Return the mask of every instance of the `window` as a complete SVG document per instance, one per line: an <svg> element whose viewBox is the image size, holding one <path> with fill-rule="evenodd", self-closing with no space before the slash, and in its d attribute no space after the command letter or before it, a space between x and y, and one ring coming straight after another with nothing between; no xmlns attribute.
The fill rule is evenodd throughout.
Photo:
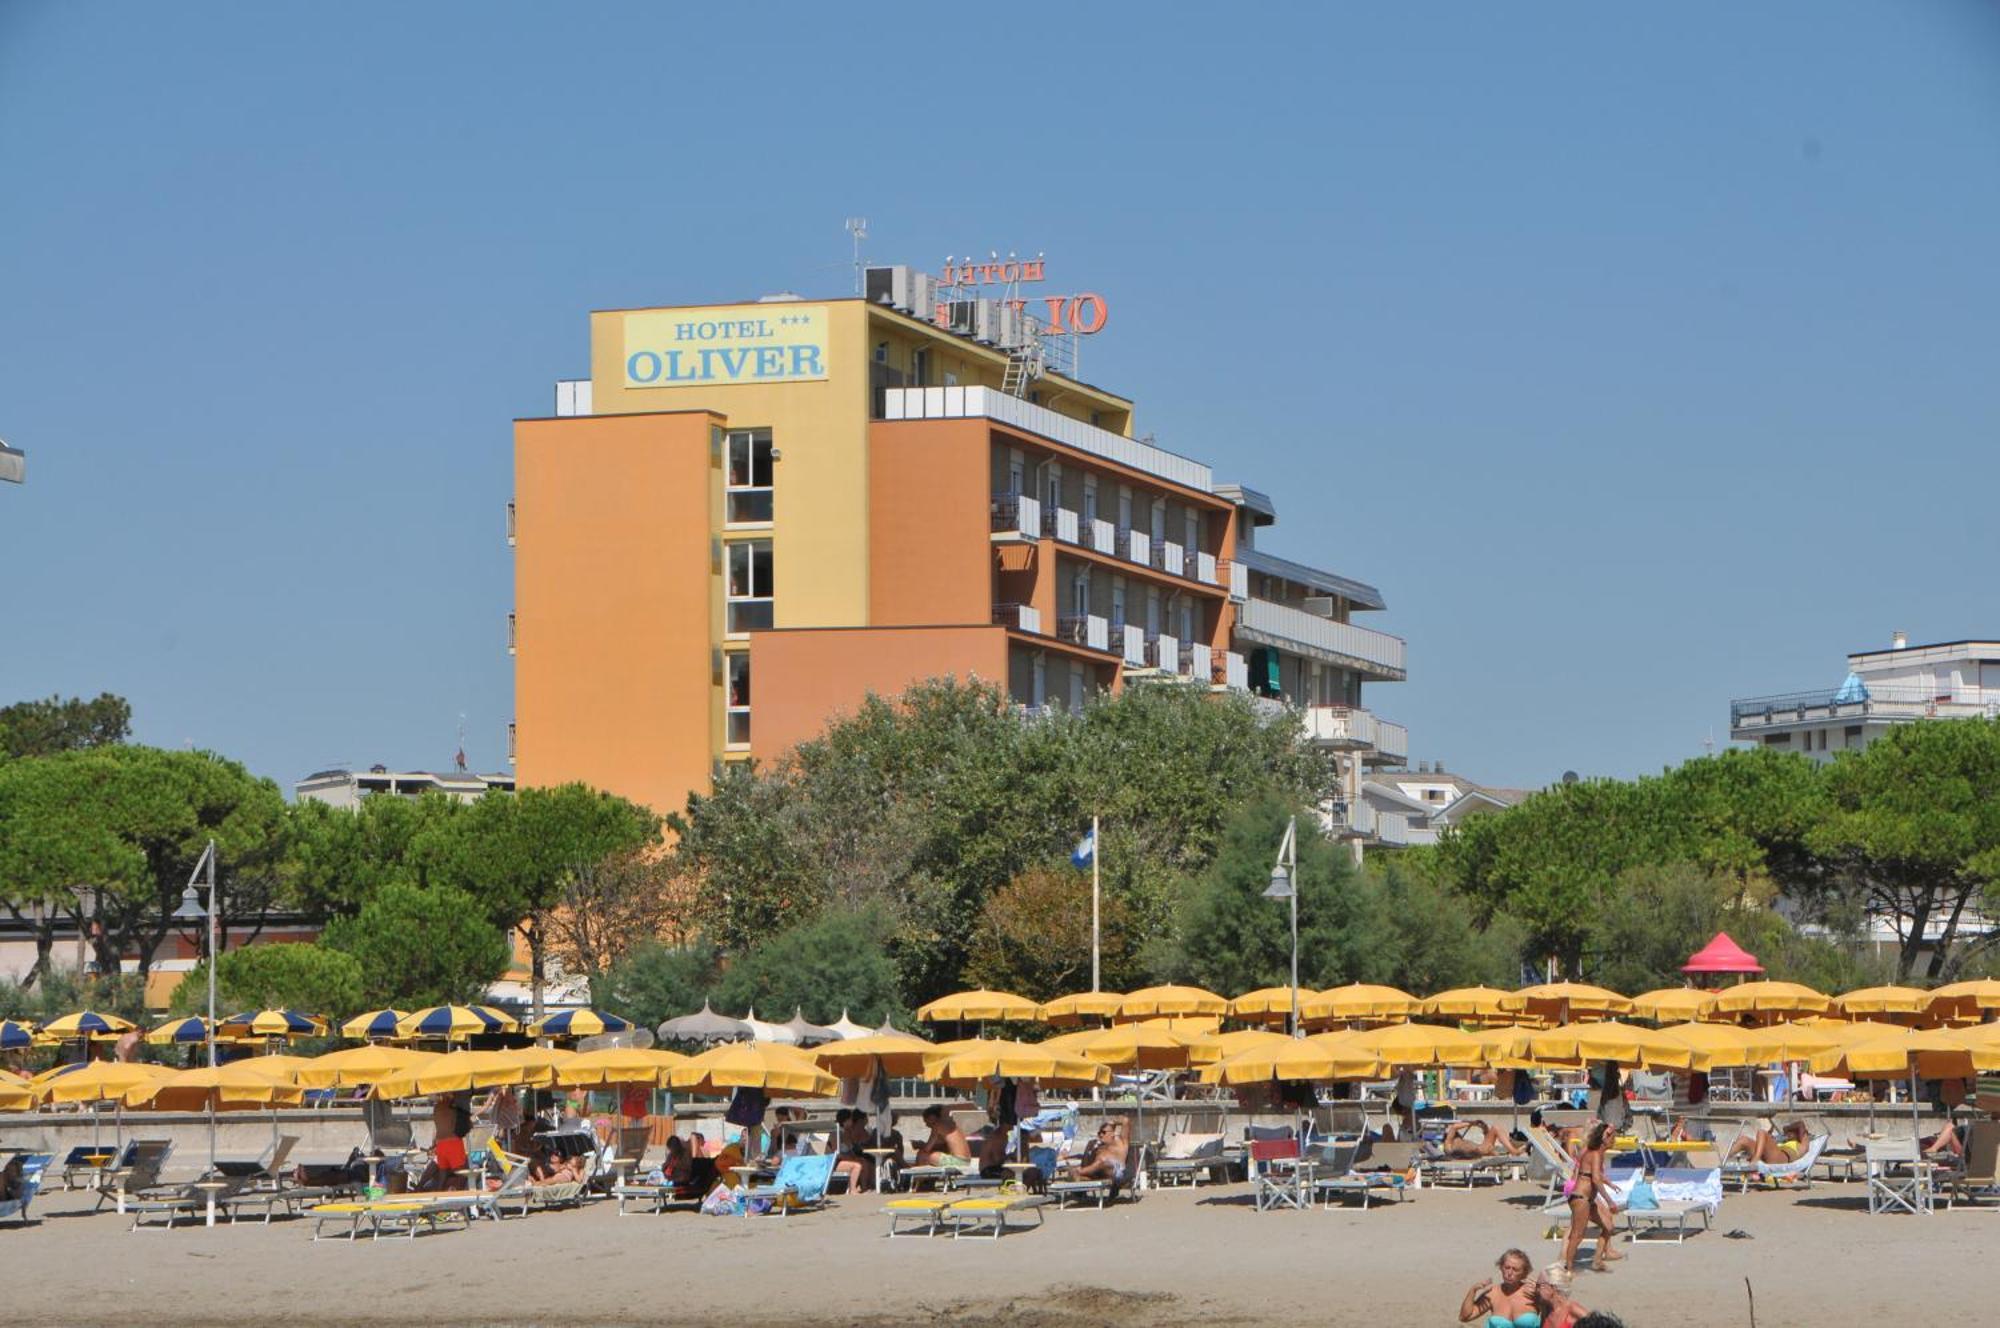
<svg viewBox="0 0 2000 1328"><path fill-rule="evenodd" d="M732 431L727 435L726 520L730 524L767 523L773 519L773 450L770 431L766 429Z"/></svg>
<svg viewBox="0 0 2000 1328"><path fill-rule="evenodd" d="M1152 502L1150 527L1151 541L1156 548L1165 542L1167 526L1166 500L1157 499Z"/></svg>
<svg viewBox="0 0 2000 1328"><path fill-rule="evenodd" d="M1150 638L1160 635L1162 624L1160 594L1156 588L1147 588L1145 631Z"/></svg>
<svg viewBox="0 0 2000 1328"><path fill-rule="evenodd" d="M1072 587L1072 614L1081 619L1091 613L1091 578L1087 568L1080 568L1073 574Z"/></svg>
<svg viewBox="0 0 2000 1328"><path fill-rule="evenodd" d="M1200 518L1198 513L1189 509L1184 516L1184 547L1191 566L1196 555L1200 548Z"/></svg>
<svg viewBox="0 0 2000 1328"><path fill-rule="evenodd" d="M748 652L731 652L727 657L726 722L725 744L732 747L746 747L750 741L750 658Z"/></svg>
<svg viewBox="0 0 2000 1328"><path fill-rule="evenodd" d="M927 349L912 349L910 360L910 386L921 387L927 385L929 355Z"/></svg>
<svg viewBox="0 0 2000 1328"><path fill-rule="evenodd" d="M1177 639L1185 643L1194 641L1195 637L1193 606L1191 602L1183 598L1179 606L1179 629L1177 633Z"/></svg>
<svg viewBox="0 0 2000 1328"><path fill-rule="evenodd" d="M1083 480L1082 519L1087 532L1098 516L1098 505L1097 482L1094 476L1086 475Z"/></svg>
<svg viewBox="0 0 2000 1328"><path fill-rule="evenodd" d="M1126 622L1126 591L1124 578L1113 576L1111 583L1111 625L1114 632L1119 631ZM1122 642L1115 647L1122 648Z"/></svg>
<svg viewBox="0 0 2000 1328"><path fill-rule="evenodd" d="M1063 506L1062 499L1062 472L1059 464L1049 463L1045 474L1043 503L1045 519L1052 520L1055 511Z"/></svg>
<svg viewBox="0 0 2000 1328"><path fill-rule="evenodd" d="M1070 667L1070 709L1072 713L1081 714L1085 706L1085 692L1086 684L1083 670L1073 663Z"/></svg>
<svg viewBox="0 0 2000 1328"><path fill-rule="evenodd" d="M1862 726L1857 725L1844 727L1844 746L1851 748L1859 748L1862 744Z"/></svg>
<svg viewBox="0 0 2000 1328"><path fill-rule="evenodd" d="M884 341L876 343L874 358L877 363L886 364L889 359L890 342Z"/></svg>
<svg viewBox="0 0 2000 1328"><path fill-rule="evenodd" d="M1038 709L1046 704L1047 694L1046 661L1044 655L1038 651L1032 657L1032 668L1031 706Z"/></svg>
<svg viewBox="0 0 2000 1328"><path fill-rule="evenodd" d="M1132 528L1133 514L1133 501L1130 489L1124 485L1120 485L1118 493L1117 524L1120 531L1128 531Z"/></svg>
<svg viewBox="0 0 2000 1328"><path fill-rule="evenodd" d="M1015 495L1025 494L1025 465L1023 456L1019 449L1010 449L1008 455L1008 492Z"/></svg>
<svg viewBox="0 0 2000 1328"><path fill-rule="evenodd" d="M772 543L768 540L747 540L728 543L727 621L726 630L733 635L773 626L772 573Z"/></svg>

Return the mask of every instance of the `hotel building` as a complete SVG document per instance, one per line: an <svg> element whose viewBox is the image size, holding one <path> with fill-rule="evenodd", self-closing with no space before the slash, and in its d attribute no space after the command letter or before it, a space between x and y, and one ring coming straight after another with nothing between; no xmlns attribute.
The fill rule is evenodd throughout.
<svg viewBox="0 0 2000 1328"><path fill-rule="evenodd" d="M1899 725L1926 720L2000 716L2000 640L1968 640L1913 646L1897 631L1888 649L1860 651L1847 655L1847 676L1838 687L1735 699L1730 704L1731 740L1801 753L1820 763L1830 762L1842 750L1860 750Z"/></svg>
<svg viewBox="0 0 2000 1328"><path fill-rule="evenodd" d="M869 269L865 297L604 311L591 315L591 377L558 384L556 416L515 422L515 496L506 516L517 581L508 642L516 662L516 712L509 752L524 786L583 780L668 811L680 808L728 760L773 760L864 700L947 674L999 683L1025 711L1080 708L1091 695L1141 683L1238 690L1298 707L1312 740L1341 755L1346 789L1329 814L1348 837L1365 770L1406 761L1407 734L1366 707L1362 685L1405 677L1404 642L1353 620L1385 605L1374 587L1257 548L1277 510L1258 490L1216 482L1209 466L1133 435L1133 402L1074 376L1075 342L1026 314L1027 302L949 286L902 267ZM1103 309L1069 301L1070 326L1103 321Z"/></svg>

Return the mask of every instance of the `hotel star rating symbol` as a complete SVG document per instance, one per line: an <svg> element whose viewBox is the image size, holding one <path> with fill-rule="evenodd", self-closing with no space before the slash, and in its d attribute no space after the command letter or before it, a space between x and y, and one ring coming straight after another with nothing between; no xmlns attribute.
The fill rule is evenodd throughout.
<svg viewBox="0 0 2000 1328"><path fill-rule="evenodd" d="M810 315L800 314L795 315L781 315L777 321L782 325L796 325L810 323Z"/></svg>

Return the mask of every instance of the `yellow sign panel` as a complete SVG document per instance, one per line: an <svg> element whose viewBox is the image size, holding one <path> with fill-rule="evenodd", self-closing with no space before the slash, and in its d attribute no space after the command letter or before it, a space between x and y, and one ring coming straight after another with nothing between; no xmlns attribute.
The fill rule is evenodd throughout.
<svg viewBox="0 0 2000 1328"><path fill-rule="evenodd" d="M635 389L712 384L753 384L826 379L828 311L824 304L769 303L629 313L624 318L624 386Z"/></svg>

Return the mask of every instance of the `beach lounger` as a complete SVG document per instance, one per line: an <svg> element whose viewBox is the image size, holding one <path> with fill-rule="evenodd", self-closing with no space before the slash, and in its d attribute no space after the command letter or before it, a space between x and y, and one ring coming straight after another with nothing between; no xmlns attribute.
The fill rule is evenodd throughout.
<svg viewBox="0 0 2000 1328"><path fill-rule="evenodd" d="M85 1188L99 1188L109 1173L131 1166L138 1141L134 1140L125 1144L122 1149L101 1145L83 1145L72 1148L64 1158L61 1175L63 1190L68 1191L80 1184Z"/></svg>
<svg viewBox="0 0 2000 1328"><path fill-rule="evenodd" d="M21 1226L27 1225L29 1209L40 1189L53 1156L49 1154L24 1154L22 1161L22 1188L19 1197L0 1203L0 1222L10 1221Z"/></svg>
<svg viewBox="0 0 2000 1328"><path fill-rule="evenodd" d="M772 1184L747 1190L743 1212L748 1215L760 1200L768 1203L781 1217L796 1208L818 1207L824 1204L836 1159L830 1154L820 1155L795 1155L785 1158Z"/></svg>
<svg viewBox="0 0 2000 1328"><path fill-rule="evenodd" d="M1368 1141L1360 1146L1353 1164L1345 1175L1335 1178L1336 1184L1328 1187L1326 1203L1330 1206L1333 1199L1360 1195L1364 1210L1374 1198L1393 1198L1399 1202L1415 1200L1418 1187L1409 1183L1408 1174L1417 1163L1418 1144L1413 1143L1394 1143Z"/></svg>
<svg viewBox="0 0 2000 1328"><path fill-rule="evenodd" d="M98 1199L94 1211L100 1210L107 1200L114 1202L122 1213L127 1200L144 1197L158 1186L161 1172L172 1151L172 1142L168 1140L134 1140L128 1151L126 1165L106 1170L100 1177Z"/></svg>
<svg viewBox="0 0 2000 1328"><path fill-rule="evenodd" d="M217 1202L232 1224L249 1215L261 1214L261 1223L268 1225L274 1215L281 1211L288 1216L295 1216L308 1205L339 1200L354 1193L356 1187L352 1185L338 1186L283 1186L276 1188L253 1188L225 1196Z"/></svg>
<svg viewBox="0 0 2000 1328"><path fill-rule="evenodd" d="M882 1209L890 1218L889 1238L936 1235L943 1227L943 1214L955 1201L941 1194L933 1194L889 1200Z"/></svg>
<svg viewBox="0 0 2000 1328"><path fill-rule="evenodd" d="M1651 1185L1657 1205L1651 1208L1626 1207L1622 1211L1631 1244L1652 1243L1644 1240L1648 1232L1661 1236L1671 1235L1677 1245L1691 1233L1696 1218L1704 1231L1710 1228L1724 1196L1723 1176L1719 1167L1711 1168L1662 1168L1655 1172Z"/></svg>
<svg viewBox="0 0 2000 1328"><path fill-rule="evenodd" d="M699 1211L702 1201L701 1195L682 1197L677 1186L670 1184L656 1184L644 1182L629 1182L613 1187L612 1196L617 1200L619 1216L627 1215L630 1210L629 1205L637 1203L651 1203L650 1212L656 1214L672 1210Z"/></svg>
<svg viewBox="0 0 2000 1328"><path fill-rule="evenodd" d="M1740 1192L1747 1192L1753 1182L1775 1187L1786 1186L1809 1188L1812 1182L1812 1170L1818 1164L1830 1138L1823 1133L1814 1136L1804 1152L1795 1161L1779 1164L1759 1162L1724 1162L1722 1168L1725 1179L1733 1178L1739 1181Z"/></svg>
<svg viewBox="0 0 2000 1328"><path fill-rule="evenodd" d="M1047 1195L1019 1194L963 1199L947 1205L940 1214L942 1221L951 1227L953 1238L970 1235L977 1236L983 1228L996 1240L1009 1230L1008 1217L1032 1212L1036 1228L1044 1223L1043 1209L1054 1201Z"/></svg>
<svg viewBox="0 0 2000 1328"><path fill-rule="evenodd" d="M184 1186L168 1193L150 1192L143 1196L126 1198L118 1211L132 1217L131 1232L156 1223L162 1229L170 1229L181 1217L205 1220L211 1212L226 1213L226 1200L250 1186L247 1178L215 1177L210 1180Z"/></svg>
<svg viewBox="0 0 2000 1328"><path fill-rule="evenodd" d="M1331 1208L1336 1200L1359 1198L1364 1210L1377 1194L1387 1196L1400 1193L1403 1178L1400 1174L1376 1173L1364 1176L1353 1171L1360 1148L1359 1141L1322 1144L1306 1169L1302 1182L1303 1194L1309 1204L1316 1197L1326 1208Z"/></svg>
<svg viewBox="0 0 2000 1328"><path fill-rule="evenodd" d="M217 1158L210 1170L220 1178L243 1178L261 1181L272 1179L282 1171L291 1152L299 1141L298 1136L288 1135L277 1138L256 1158Z"/></svg>
<svg viewBox="0 0 2000 1328"><path fill-rule="evenodd" d="M1217 1180L1226 1164L1224 1153L1224 1134L1176 1132L1169 1135L1162 1153L1153 1166L1152 1173L1160 1184L1167 1185L1187 1182L1198 1188L1205 1176L1212 1182Z"/></svg>
<svg viewBox="0 0 2000 1328"><path fill-rule="evenodd" d="M434 1196L410 1195L374 1200L349 1200L318 1204L306 1210L306 1215L315 1220L314 1241L321 1239L326 1225L346 1223L345 1235L351 1242L365 1226L372 1235L379 1236L385 1229L400 1230L412 1239L422 1230L438 1230L444 1223L455 1220L468 1227L478 1211L477 1195L461 1192L457 1197L447 1194Z"/></svg>
<svg viewBox="0 0 2000 1328"><path fill-rule="evenodd" d="M1052 1182L1046 1186L1046 1193L1057 1202L1058 1207L1069 1207L1072 1201L1079 1203L1094 1199L1098 1210L1115 1203L1122 1194L1137 1199L1136 1191L1132 1188L1134 1179L1148 1164L1148 1145L1138 1145L1129 1152L1124 1169L1114 1179L1073 1180Z"/></svg>
<svg viewBox="0 0 2000 1328"><path fill-rule="evenodd" d="M1867 1168L1867 1195L1870 1214L1898 1211L1921 1215L1933 1212L1932 1164L1923 1158L1916 1138L1868 1141L1864 1146Z"/></svg>

